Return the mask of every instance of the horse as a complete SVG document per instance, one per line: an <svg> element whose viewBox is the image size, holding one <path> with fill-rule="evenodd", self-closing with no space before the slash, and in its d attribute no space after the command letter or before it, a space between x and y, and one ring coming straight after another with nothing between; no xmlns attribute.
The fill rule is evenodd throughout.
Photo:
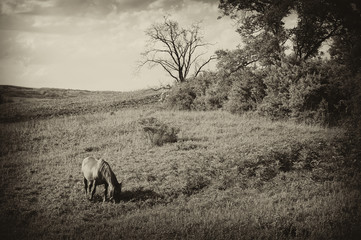
<svg viewBox="0 0 361 240"><path fill-rule="evenodd" d="M115 202L120 202L120 196L122 183L118 183L117 179L114 173L111 169L109 164L105 160L101 159L97 160L96 158L92 157L88 157L83 160L81 169L84 177L84 185L86 198L88 195L88 191L90 194L89 200L92 200L96 190L96 186L105 184L105 188L103 202L105 202L108 196L110 201Z"/></svg>

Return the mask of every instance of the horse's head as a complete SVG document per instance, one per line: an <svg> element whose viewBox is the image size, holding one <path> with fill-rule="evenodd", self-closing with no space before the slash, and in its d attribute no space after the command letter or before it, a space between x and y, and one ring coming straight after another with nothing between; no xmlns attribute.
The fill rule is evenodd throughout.
<svg viewBox="0 0 361 240"><path fill-rule="evenodd" d="M110 199L110 200L115 202L118 203L120 202L121 197L121 193L122 183L118 183L115 187L114 190L113 195Z"/></svg>

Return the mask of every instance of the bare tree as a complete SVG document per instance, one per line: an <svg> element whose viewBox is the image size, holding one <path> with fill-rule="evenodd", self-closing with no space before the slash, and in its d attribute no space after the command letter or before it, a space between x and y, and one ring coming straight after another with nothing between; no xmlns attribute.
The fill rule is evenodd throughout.
<svg viewBox="0 0 361 240"><path fill-rule="evenodd" d="M206 55L207 51L198 52L199 49L204 48L211 44L203 42L203 37L200 31L200 27L199 23L195 23L189 29L181 28L177 22L164 17L164 22L153 24L150 28L146 30L146 34L149 38L149 43L146 50L142 53L143 59L138 66L140 67L147 65L151 68L156 66L160 66L178 83L184 82L191 71L194 71L192 76L196 77L209 62L216 58L214 54L205 60L201 58Z"/></svg>

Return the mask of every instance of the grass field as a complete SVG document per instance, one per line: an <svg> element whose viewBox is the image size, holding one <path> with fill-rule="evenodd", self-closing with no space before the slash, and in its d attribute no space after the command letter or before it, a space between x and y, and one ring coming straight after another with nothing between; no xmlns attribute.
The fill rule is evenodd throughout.
<svg viewBox="0 0 361 240"><path fill-rule="evenodd" d="M167 111L156 104L156 94L148 91L128 93L104 92L77 92L69 90L43 90L2 87L2 93L8 101L0 105L1 114L0 133L0 239L242 239L357 239L361 232L361 188L359 160L355 158L341 128L327 128L284 121L273 122L264 118L250 115L236 116L223 111L197 112ZM99 186L93 203L85 198L80 168L82 160L88 156L102 157L109 162L119 181L123 182L122 201L118 204L102 201L103 188ZM151 116L179 130L177 142L156 146L151 145L138 121ZM47 92L57 92L51 98Z"/></svg>

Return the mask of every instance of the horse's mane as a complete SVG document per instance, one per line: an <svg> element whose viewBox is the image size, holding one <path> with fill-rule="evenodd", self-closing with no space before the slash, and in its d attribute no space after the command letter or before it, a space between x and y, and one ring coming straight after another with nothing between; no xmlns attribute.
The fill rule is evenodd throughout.
<svg viewBox="0 0 361 240"><path fill-rule="evenodd" d="M119 184L116 177L114 173L111 169L110 166L105 160L101 159L100 161L101 161L99 170L103 177L110 183L114 185L115 185Z"/></svg>

